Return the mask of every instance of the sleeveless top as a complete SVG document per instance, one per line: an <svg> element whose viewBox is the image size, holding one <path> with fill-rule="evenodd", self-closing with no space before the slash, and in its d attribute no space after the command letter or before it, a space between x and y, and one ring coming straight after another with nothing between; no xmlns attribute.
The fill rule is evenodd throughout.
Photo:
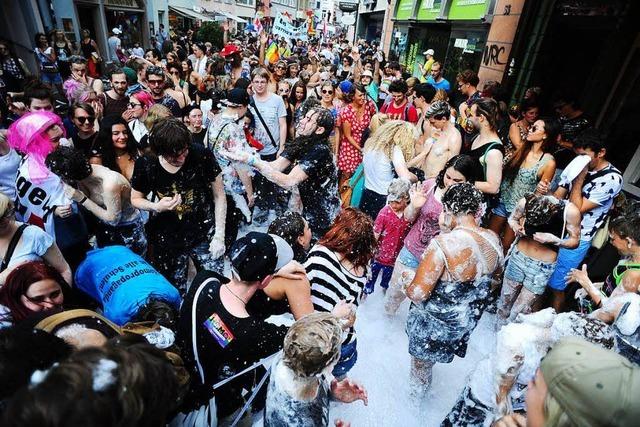
<svg viewBox="0 0 640 427"><path fill-rule="evenodd" d="M91 58L92 52L96 51L95 50L92 44L93 39L92 41L91 38L87 44L83 40L81 43L81 48L84 58L87 59Z"/></svg>
<svg viewBox="0 0 640 427"><path fill-rule="evenodd" d="M405 248L415 257L420 260L425 249L433 238L440 233L440 229L438 221L443 208L441 203L435 197L436 184L435 179L431 179L424 182L423 186L427 187L431 185L427 196L427 200L421 209L417 218L406 237L404 243Z"/></svg>
<svg viewBox="0 0 640 427"><path fill-rule="evenodd" d="M549 157L545 158L545 153L543 153L539 160L533 166L526 168L521 166L516 175L513 179L503 179L501 183L500 192L500 200L504 205L507 212L512 213L519 201L528 193L534 192L538 183L538 172L549 161Z"/></svg>
<svg viewBox="0 0 640 427"><path fill-rule="evenodd" d="M504 155L505 151L502 143L498 141L493 141L488 143L474 149L469 150L466 154L468 155L477 161L482 169L484 174L482 179L486 179L487 172L486 168L486 164L481 161L485 158L489 151L494 150L498 150Z"/></svg>
<svg viewBox="0 0 640 427"><path fill-rule="evenodd" d="M461 280L455 278L455 270L449 267L446 255L437 241L433 241L444 257L445 269L452 276L450 280L440 279L434 287L429 298L419 303L412 302L408 316L406 330L409 337L409 353L416 358L437 363L450 363L456 355L460 357L465 356L469 338L476 326L488 302L493 272L478 276L472 280ZM484 235L467 229L477 246L480 239L484 240L495 252L496 258L496 269L502 262L502 251L490 240Z"/></svg>

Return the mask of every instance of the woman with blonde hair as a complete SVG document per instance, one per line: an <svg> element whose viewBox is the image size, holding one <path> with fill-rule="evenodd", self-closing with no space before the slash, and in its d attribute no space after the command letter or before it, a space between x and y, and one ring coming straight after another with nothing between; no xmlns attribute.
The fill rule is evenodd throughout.
<svg viewBox="0 0 640 427"><path fill-rule="evenodd" d="M417 182L417 177L408 170L406 162L414 156L414 142L416 130L414 125L406 121L392 120L379 127L369 138L366 142L364 148L363 162L365 181L361 205L361 210L374 219L386 203L387 194L390 183L396 176L411 182Z"/></svg>

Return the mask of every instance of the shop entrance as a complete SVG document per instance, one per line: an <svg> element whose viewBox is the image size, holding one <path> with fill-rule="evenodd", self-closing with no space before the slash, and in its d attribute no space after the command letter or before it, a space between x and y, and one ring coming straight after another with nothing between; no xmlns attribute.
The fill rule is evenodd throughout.
<svg viewBox="0 0 640 427"><path fill-rule="evenodd" d="M111 9L106 9L105 14L108 27L110 29L117 27L121 29L122 33L119 37L121 40L123 48L131 48L135 42L143 46L143 35L142 31L143 27L143 14L139 12Z"/></svg>

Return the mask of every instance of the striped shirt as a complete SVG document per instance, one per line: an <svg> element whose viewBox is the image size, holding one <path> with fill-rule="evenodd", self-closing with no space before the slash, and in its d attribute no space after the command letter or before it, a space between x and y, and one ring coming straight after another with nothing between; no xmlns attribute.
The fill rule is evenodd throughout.
<svg viewBox="0 0 640 427"><path fill-rule="evenodd" d="M366 275L356 276L343 266L334 252L319 244L313 247L305 264L307 275L311 285L311 298L315 311L330 312L340 300L345 300L357 306L364 286L367 280ZM355 341L355 332L352 326L342 345Z"/></svg>

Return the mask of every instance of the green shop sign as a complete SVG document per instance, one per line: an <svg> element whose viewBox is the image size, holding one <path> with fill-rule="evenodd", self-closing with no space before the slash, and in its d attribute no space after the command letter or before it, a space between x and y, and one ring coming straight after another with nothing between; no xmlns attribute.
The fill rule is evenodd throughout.
<svg viewBox="0 0 640 427"><path fill-rule="evenodd" d="M448 15L448 19L453 20L480 20L487 12L489 0L452 0Z"/></svg>
<svg viewBox="0 0 640 427"><path fill-rule="evenodd" d="M417 21L435 21L440 14L443 0L422 0L417 14Z"/></svg>
<svg viewBox="0 0 640 427"><path fill-rule="evenodd" d="M407 20L413 17L413 13L415 2L415 0L400 0L397 7L396 12L396 20Z"/></svg>

